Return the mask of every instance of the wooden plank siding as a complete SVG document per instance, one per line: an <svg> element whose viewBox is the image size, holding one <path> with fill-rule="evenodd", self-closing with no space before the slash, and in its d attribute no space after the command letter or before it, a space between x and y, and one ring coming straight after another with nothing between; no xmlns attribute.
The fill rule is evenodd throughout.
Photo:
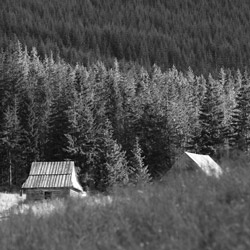
<svg viewBox="0 0 250 250"><path fill-rule="evenodd" d="M69 196L70 194L70 189L28 189L26 190L25 191L26 195L26 199L29 200L35 201L44 200L45 198L45 193L47 192L51 192L51 199L60 198L65 198Z"/></svg>

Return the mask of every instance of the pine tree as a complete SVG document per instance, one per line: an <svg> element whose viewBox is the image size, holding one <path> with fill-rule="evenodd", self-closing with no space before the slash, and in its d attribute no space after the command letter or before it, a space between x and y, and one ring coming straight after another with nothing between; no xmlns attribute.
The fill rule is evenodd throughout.
<svg viewBox="0 0 250 250"><path fill-rule="evenodd" d="M115 137L119 140L121 140L123 133L124 124L124 120L123 99L121 91L121 85L123 78L121 74L117 60L115 60L114 63L114 68L109 71L108 79L107 77L106 80L105 84L106 92L106 96L107 100L106 105L106 111L108 119L110 120L114 129L114 133Z"/></svg>
<svg viewBox="0 0 250 250"><path fill-rule="evenodd" d="M200 131L198 146L201 154L207 154L215 156L217 153L223 142L223 129L222 125L223 117L223 112L221 108L221 103L218 96L218 89L215 84L214 80L210 74L208 81L206 83L206 90L205 95L203 101L201 105L199 117Z"/></svg>
<svg viewBox="0 0 250 250"><path fill-rule="evenodd" d="M90 181L94 182L95 171L95 167L100 165L100 152L101 150L99 146L100 138L102 133L100 127L96 123L93 112L93 103L89 100L89 96L84 95L83 92L79 93L75 92L75 97L70 106L68 112L69 122L70 124L69 131L66 135L68 142L67 148L65 149L68 153L70 158L74 160L76 164L76 166L80 168L80 181L87 186L87 181L91 185ZM88 180L84 177L88 175Z"/></svg>
<svg viewBox="0 0 250 250"><path fill-rule="evenodd" d="M33 161L39 161L40 159L40 154L38 144L39 146L39 130L38 117L36 104L35 100L35 96L33 92L34 91L29 91L29 93L27 93L26 98L23 98L23 109L25 112L23 110L24 116L25 122L23 122L23 124L22 143L24 144L24 148L23 155L26 159L27 170Z"/></svg>
<svg viewBox="0 0 250 250"><path fill-rule="evenodd" d="M136 184L145 184L150 182L151 180L152 179L148 169L148 166L144 164L144 161L143 152L140 146L138 137L136 137L134 148L132 151L133 156L131 160L131 164L132 166L130 176L131 174L131 181Z"/></svg>
<svg viewBox="0 0 250 250"><path fill-rule="evenodd" d="M185 132L185 139L183 147L183 149L192 152L197 153L198 149L198 139L197 135L199 134L199 120L198 113L200 108L198 103L197 100L197 96L192 93L187 93L187 98L185 103L185 107L183 107L185 115L187 116L186 127L187 127Z"/></svg>
<svg viewBox="0 0 250 250"><path fill-rule="evenodd" d="M22 148L21 143L21 130L20 123L18 115L18 99L14 97L13 106L8 106L8 107L4 114L4 120L3 129L1 133L0 142L1 155L6 157L5 163L8 168L8 179L9 187L11 188L13 184L19 184L20 180L20 175L22 175L21 166L22 166L21 151Z"/></svg>
<svg viewBox="0 0 250 250"><path fill-rule="evenodd" d="M147 105L143 106L143 113L140 118L136 122L134 126L134 130L136 135L140 138L141 146L145 154L145 163L149 166L149 170L153 177L159 176L161 174L165 172L170 168L171 162L171 154L170 150L171 145L170 140L170 133L171 129L169 125L168 116L166 112L161 111L160 107L156 107L155 104Z"/></svg>
<svg viewBox="0 0 250 250"><path fill-rule="evenodd" d="M113 139L113 129L111 124L109 120L107 120L105 125L104 138L104 146L105 150L104 154L105 160L104 166L105 165L107 171L106 182L107 187L111 188L117 185L124 185L128 184L129 179L128 172L128 165L125 152L121 150L123 149L121 147L117 142L117 141ZM105 176L104 179L105 181Z"/></svg>
<svg viewBox="0 0 250 250"><path fill-rule="evenodd" d="M66 135L69 131L69 127L70 125L67 113L68 109L68 101L66 97L65 99L65 95L61 95L53 101L52 106L52 110L49 119L49 123L48 142L46 146L46 154L45 156L47 160L52 161L61 161L68 158L68 154L65 151L68 145L68 141Z"/></svg>
<svg viewBox="0 0 250 250"><path fill-rule="evenodd" d="M250 89L249 84L246 79L244 76L241 82L241 85L236 96L236 104L232 112L231 129L229 136L229 144L231 148L246 151L248 151L250 143L250 106L249 102L250 94Z"/></svg>

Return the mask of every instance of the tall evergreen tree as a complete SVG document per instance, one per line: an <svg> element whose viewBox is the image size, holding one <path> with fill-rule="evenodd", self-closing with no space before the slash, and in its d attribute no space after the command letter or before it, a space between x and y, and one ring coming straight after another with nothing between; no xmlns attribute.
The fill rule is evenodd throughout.
<svg viewBox="0 0 250 250"><path fill-rule="evenodd" d="M230 132L229 143L231 148L247 151L249 150L250 140L250 105L249 101L250 97L250 85L245 76L243 76L240 87L236 96L236 104L232 112L231 130Z"/></svg>
<svg viewBox="0 0 250 250"><path fill-rule="evenodd" d="M144 164L144 159L143 152L140 146L138 137L136 137L136 139L134 147L132 151L133 156L130 162L132 166L131 169L130 177L130 181L137 184L145 184L150 182L152 178L148 170L148 166Z"/></svg>
<svg viewBox="0 0 250 250"><path fill-rule="evenodd" d="M53 101L52 106L52 110L49 119L49 124L48 141L46 147L46 154L45 156L47 160L52 161L60 161L64 160L68 158L68 154L65 151L68 145L68 141L66 135L69 131L69 127L70 125L67 113L68 109L68 100L64 98L66 97L63 95L61 95Z"/></svg>
<svg viewBox="0 0 250 250"><path fill-rule="evenodd" d="M90 100L88 94L88 89L82 90L80 92L76 91L68 111L69 121L70 125L69 130L66 136L68 140L68 144L66 150L68 153L70 158L74 160L76 164L80 169L80 181L87 186L87 181L91 185L94 181L95 171L95 167L100 165L100 153L101 151L99 143L100 143L100 138L102 131L100 127L96 122L93 111L93 103L91 99ZM88 179L85 177L88 176Z"/></svg>
<svg viewBox="0 0 250 250"><path fill-rule="evenodd" d="M8 107L4 114L4 120L3 129L0 134L0 144L1 154L5 159L4 163L8 168L8 179L9 187L11 188L13 184L18 185L20 181L20 175L22 175L22 159L21 154L22 150L21 141L21 130L20 123L18 115L18 101L16 97L14 100L13 106L8 106Z"/></svg>
<svg viewBox="0 0 250 250"><path fill-rule="evenodd" d="M113 129L111 124L109 120L106 120L105 124L104 139L104 161L105 170L107 171L106 174L103 172L104 173L102 181L104 181L104 186L105 184L107 188L111 188L118 185L124 185L128 184L129 180L129 173L128 164L126 159L126 155L125 151L122 151L121 145L118 144L116 140L113 139Z"/></svg>
<svg viewBox="0 0 250 250"><path fill-rule="evenodd" d="M218 152L219 148L222 146L223 140L223 129L222 125L223 117L223 112L221 108L221 103L219 99L218 93L218 89L215 84L215 82L211 75L206 83L206 90L205 95L203 101L201 105L199 117L200 131L198 147L199 146L200 153L207 154L215 156Z"/></svg>

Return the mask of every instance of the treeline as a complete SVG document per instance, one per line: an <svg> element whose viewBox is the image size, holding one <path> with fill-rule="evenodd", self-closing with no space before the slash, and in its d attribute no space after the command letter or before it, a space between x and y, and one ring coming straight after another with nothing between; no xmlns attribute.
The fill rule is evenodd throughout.
<svg viewBox="0 0 250 250"><path fill-rule="evenodd" d="M232 149L249 151L250 121L250 77L247 71L232 74L230 70L221 69L217 80L210 75L206 78L194 74L191 69L185 72L179 71L174 67L162 72L159 66L154 66L150 75L143 67L138 70L136 66L126 71L120 71L119 64L115 59L112 69L107 69L101 61L87 67L80 65L73 66L63 61L60 57L56 59L51 56L40 59L36 49L28 50L18 42L10 45L8 49L0 53L0 149L1 183L19 185L26 179L32 161L61 161L69 159L74 160L80 171L80 182L95 189L104 190L115 185L144 182L160 176L170 169L177 157L186 150L210 155L219 158L223 152L228 152Z"/></svg>
<svg viewBox="0 0 250 250"><path fill-rule="evenodd" d="M6 48L11 40L16 36L23 44L27 44L28 48L35 46L41 55L49 54L51 50L55 55L59 54L69 63L81 63L86 67L99 60L103 61L109 68L116 57L122 67L128 67L131 62L141 65L148 69L155 63L165 70L175 65L178 70L187 71L189 66L194 69L196 74L216 73L222 67L241 70L249 66L250 50L249 36L250 6L250 1L246 0L233 1L229 0L218 1L214 0L131 0L109 0L105 1L93 0L1 0L0 4L0 48Z"/></svg>

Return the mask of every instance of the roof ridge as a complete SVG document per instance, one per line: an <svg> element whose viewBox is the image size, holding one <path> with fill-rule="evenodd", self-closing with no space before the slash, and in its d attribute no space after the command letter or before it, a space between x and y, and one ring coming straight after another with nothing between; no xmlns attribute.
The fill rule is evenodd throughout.
<svg viewBox="0 0 250 250"><path fill-rule="evenodd" d="M68 172L66 173L59 173L61 174L55 173L51 173L53 174L49 173L49 174L45 173L33 174L28 175L30 176L34 176L47 175L71 175L72 173L73 172Z"/></svg>
<svg viewBox="0 0 250 250"><path fill-rule="evenodd" d="M73 161L35 161L31 163L60 163L71 162L75 162Z"/></svg>

